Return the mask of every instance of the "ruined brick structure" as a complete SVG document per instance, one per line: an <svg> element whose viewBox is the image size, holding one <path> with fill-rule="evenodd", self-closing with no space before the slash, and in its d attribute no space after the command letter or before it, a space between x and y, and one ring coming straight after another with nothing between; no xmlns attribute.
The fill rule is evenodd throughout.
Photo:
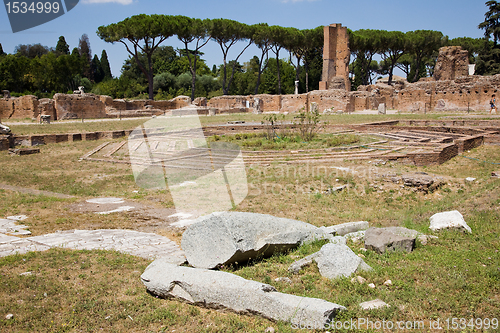
<svg viewBox="0 0 500 333"><path fill-rule="evenodd" d="M440 49L435 78L424 78L415 83L409 83L403 80L391 85L379 82L375 85L357 87L359 91L349 92L348 66L349 52L347 29L338 23L325 27L325 45L323 77L319 90L297 95L275 95L223 96L211 98L207 103L205 99L198 99L195 103L198 107L199 114L210 114L240 112L297 112L301 110L308 110L312 102L316 103L320 112L332 113L351 112L365 110L377 110L379 105L384 102L386 109L395 109L403 112L454 111L480 111L489 110L489 102L491 95L497 93L500 87L500 75L490 76L468 75L468 53L459 47L447 47ZM98 96L91 94L80 94L76 95L56 94L53 99L38 99L34 96L25 96L18 98L0 98L0 119L27 118L36 118L40 115L51 115L53 120L73 118L93 118L143 116L159 115L170 110L175 110L185 107L193 107L188 96L180 96L168 101L134 100L114 100L108 96Z"/></svg>
<svg viewBox="0 0 500 333"><path fill-rule="evenodd" d="M440 48L438 57L434 71L434 77L436 81L445 80L454 80L458 78L469 76L469 58L467 50L463 50L461 46L450 46Z"/></svg>
<svg viewBox="0 0 500 333"><path fill-rule="evenodd" d="M342 26L341 24L333 24L324 27L323 67L322 78L319 89L324 90L337 89L350 90L349 69L348 67L350 60L349 38L347 28Z"/></svg>
<svg viewBox="0 0 500 333"><path fill-rule="evenodd" d="M493 76L468 76L453 80L441 81L435 81L423 80L416 83L404 83L397 87L381 84L358 87L358 91L350 92L341 89L313 91L307 94L289 95L223 96L212 98L208 103L209 107L217 108L221 112L232 109L244 110L247 102L251 105L247 111L252 111L254 98L259 98L263 103L261 107L263 112L277 111L282 112L295 112L308 109L311 102L316 102L321 112L341 111L348 112L367 110L377 110L380 103L384 103L387 109L394 109L404 112L422 113L432 111L436 112L457 111L480 111L489 110L489 102L491 95L497 93L500 88L500 75Z"/></svg>
<svg viewBox="0 0 500 333"><path fill-rule="evenodd" d="M55 94L53 99L42 99L38 100L36 96L27 95L17 98L0 98L0 120L17 119L21 119L25 118L36 119L42 115L50 115L52 120L75 119L109 118L137 116L150 116L154 114L158 115L170 110L174 110L191 105L190 98L186 96L179 96L171 100L165 101L137 100L130 101L122 100L114 100L108 96L99 96L92 94Z"/></svg>

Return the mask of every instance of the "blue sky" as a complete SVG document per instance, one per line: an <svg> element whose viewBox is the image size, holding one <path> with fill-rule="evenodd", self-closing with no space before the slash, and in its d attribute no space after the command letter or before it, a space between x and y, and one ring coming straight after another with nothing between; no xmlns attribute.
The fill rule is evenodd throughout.
<svg viewBox="0 0 500 333"><path fill-rule="evenodd" d="M105 43L97 37L96 31L99 26L119 22L127 17L142 13L153 14L182 15L199 18L227 18L250 24L264 22L269 24L305 29L333 23L339 23L353 30L364 29L376 29L406 31L423 29L440 31L451 38L467 36L477 38L483 36L483 31L477 28L478 24L483 21L487 8L484 0L421 0L417 1L387 0L267 0L185 0L181 1L161 0L80 0L79 4L68 13L50 22L22 32L12 33L5 7L0 9L0 41L5 52L12 53L17 45L40 43L54 48L59 38L63 34L71 49L78 46L78 41L82 34L88 34L93 54L100 56L102 50L106 48L114 76L119 76L121 67L128 55L123 45ZM201 50L206 53L204 58L209 66L222 63L222 53L216 44L211 42ZM247 61L258 51L250 47L243 55L239 62ZM163 45L181 46L174 37L170 37Z"/></svg>

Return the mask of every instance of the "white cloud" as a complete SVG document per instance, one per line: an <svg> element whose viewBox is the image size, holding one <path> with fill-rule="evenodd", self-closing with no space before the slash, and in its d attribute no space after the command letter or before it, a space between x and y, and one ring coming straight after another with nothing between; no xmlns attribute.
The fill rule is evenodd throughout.
<svg viewBox="0 0 500 333"><path fill-rule="evenodd" d="M133 3L133 0L84 0L81 2L85 4L104 3L116 3L124 5L128 5Z"/></svg>

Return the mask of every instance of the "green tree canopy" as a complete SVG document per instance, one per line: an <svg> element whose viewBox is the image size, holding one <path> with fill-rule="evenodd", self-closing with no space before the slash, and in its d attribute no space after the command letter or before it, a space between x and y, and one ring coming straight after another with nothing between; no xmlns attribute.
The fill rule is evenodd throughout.
<svg viewBox="0 0 500 333"><path fill-rule="evenodd" d="M252 42L253 33L254 27L232 20L226 19L211 19L208 29L208 32L210 36L220 47L223 54L223 61L222 68L223 72L222 81L222 87L224 95L229 94L229 88L234 76L235 68L233 65L231 77L227 80L228 53L230 48L240 41L249 41L235 59L233 64L237 63L238 59L251 44Z"/></svg>
<svg viewBox="0 0 500 333"><path fill-rule="evenodd" d="M261 50L261 54L258 60L257 76L254 90L254 94L258 93L261 80L262 71L266 68L263 67L265 59L268 59L268 53L271 47L271 40L268 32L270 27L265 23L260 23L253 26L253 31L252 42Z"/></svg>
<svg viewBox="0 0 500 333"><path fill-rule="evenodd" d="M88 78L88 79L93 80L92 62L92 52L90 46L90 42L89 38L87 34L83 34L79 40L78 50L80 55L80 58L82 62L83 70L83 75Z"/></svg>
<svg viewBox="0 0 500 333"><path fill-rule="evenodd" d="M440 31L424 30L418 30L414 31L406 32L407 46L407 52L406 57L403 56L409 64L410 70L406 73L408 82L415 82L419 80L419 78L426 76L425 64L432 56L438 52L439 48L446 44L447 38Z"/></svg>
<svg viewBox="0 0 500 333"><path fill-rule="evenodd" d="M54 50L46 46L44 46L39 43L37 44L21 44L15 47L15 49L14 53L19 56L23 56L32 59L36 57L41 57L41 56L50 52Z"/></svg>
<svg viewBox="0 0 500 333"><path fill-rule="evenodd" d="M381 31L380 36L380 53L384 62L387 66L389 76L388 85L392 84L393 72L395 67L399 60L408 50L408 41L405 33L398 31Z"/></svg>
<svg viewBox="0 0 500 333"><path fill-rule="evenodd" d="M64 36L60 36L58 41L56 47L55 51L57 55L69 55L69 45L67 44Z"/></svg>
<svg viewBox="0 0 500 333"><path fill-rule="evenodd" d="M101 54L101 56L100 60L103 73L103 80L105 80L112 79L113 77L111 71L109 62L108 58L107 53L104 49Z"/></svg>
<svg viewBox="0 0 500 333"><path fill-rule="evenodd" d="M493 37L494 44L496 47L497 42L500 37L500 4L496 1L488 1L484 4L490 9L485 13L485 21L479 24L478 28L484 30L484 34L487 39Z"/></svg>
<svg viewBox="0 0 500 333"><path fill-rule="evenodd" d="M360 85L366 85L371 84L372 74L374 72L373 61L374 56L382 51L382 46L380 37L384 32L380 30L361 29L354 32L349 32L349 44L352 52L356 58L352 66L352 70L355 75L353 85L354 88Z"/></svg>
<svg viewBox="0 0 500 333"><path fill-rule="evenodd" d="M206 45L210 39L208 33L208 29L210 25L210 21L208 20L195 19L183 16L176 16L177 22L176 34L179 40L184 44L185 48L183 54L188 60L189 66L189 70L191 74L191 100L194 100L195 96L197 66L199 51L202 47ZM193 49L189 49L189 45L194 43Z"/></svg>
<svg viewBox="0 0 500 333"><path fill-rule="evenodd" d="M117 23L106 26L100 26L97 31L98 36L105 41L111 43L120 42L125 46L127 51L136 61L138 66L147 78L148 83L149 99L154 100L153 86L154 80L152 55L156 50L166 39L175 34L177 23L174 17L165 15L152 15L140 14L126 19ZM139 55L142 51L146 56L147 62L141 62Z"/></svg>

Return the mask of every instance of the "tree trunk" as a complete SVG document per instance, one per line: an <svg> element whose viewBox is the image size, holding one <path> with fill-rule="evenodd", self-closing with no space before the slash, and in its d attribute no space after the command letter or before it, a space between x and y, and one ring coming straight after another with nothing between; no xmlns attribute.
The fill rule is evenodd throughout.
<svg viewBox="0 0 500 333"><path fill-rule="evenodd" d="M275 53L276 55L277 65L277 69L278 87L278 93L280 96L282 92L281 87L281 78L280 74L279 57L279 51L278 49Z"/></svg>
<svg viewBox="0 0 500 333"><path fill-rule="evenodd" d="M300 81L299 77L300 73L300 63L301 57L296 56L297 60L297 66L295 67L296 71L296 75L294 84L294 88L296 83L297 85L297 93L299 93L298 88L298 82Z"/></svg>
<svg viewBox="0 0 500 333"><path fill-rule="evenodd" d="M305 79L306 93L310 92L309 91L308 86L309 77L308 79L308 63L305 58L304 62L305 72Z"/></svg>
<svg viewBox="0 0 500 333"><path fill-rule="evenodd" d="M154 79L153 76L153 68L151 56L153 55L149 54L148 55L148 76L147 74L148 79L149 93L149 98L150 100L154 100L153 83Z"/></svg>
<svg viewBox="0 0 500 333"><path fill-rule="evenodd" d="M419 80L420 71L421 61L421 57L420 57L417 55L415 63L416 67L416 72L415 70L414 76L412 80L412 82L417 82L418 78Z"/></svg>
<svg viewBox="0 0 500 333"><path fill-rule="evenodd" d="M260 85L261 78L261 74L264 69L262 67L263 60L264 56L264 54L262 54L259 64L259 67L257 81L254 93L256 95L258 94L258 90Z"/></svg>
<svg viewBox="0 0 500 333"><path fill-rule="evenodd" d="M392 84L393 76L394 65L392 63L390 69L389 74L388 85L391 85Z"/></svg>

